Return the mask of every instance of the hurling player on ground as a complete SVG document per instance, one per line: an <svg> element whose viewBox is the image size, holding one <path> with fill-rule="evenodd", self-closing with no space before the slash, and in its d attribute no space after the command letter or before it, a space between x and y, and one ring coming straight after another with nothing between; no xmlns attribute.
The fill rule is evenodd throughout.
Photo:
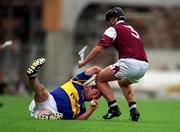
<svg viewBox="0 0 180 132"><path fill-rule="evenodd" d="M135 99L135 94L132 88L131 84L137 83L139 79L143 77L149 66L146 54L143 45L143 43L138 33L133 27L129 25L124 22L125 16L123 10L119 7L115 7L108 11L107 11L105 15L108 28L106 30L96 46L92 50L89 54L83 61L79 61L79 68L87 64L104 50L112 45L117 51L119 55L119 59L118 61L102 70L96 77L96 84L98 88L108 103L109 109L107 113L102 117L105 119L110 119L114 117L118 117L122 114L115 99L112 90L108 84L109 81L117 80L127 101L129 105L130 115L132 121L138 121L140 114L137 110L137 107Z"/></svg>
<svg viewBox="0 0 180 132"><path fill-rule="evenodd" d="M98 106L98 104L97 99L101 96L100 93L95 85L84 86L83 84L92 77L92 75L99 73L101 70L101 68L95 66L87 69L87 70L75 76L67 82L61 86L49 92L48 91L39 81L36 76L39 70L46 60L44 58L40 58L36 60L32 63L32 64L27 70L27 74L30 87L31 87L34 92L34 98L30 105L29 104L29 109L32 117L34 118L41 119L57 119L55 120L62 119L76 119L83 120L88 119L88 118L95 110ZM95 102L90 104L89 108L86 111L85 105L85 101L90 101L92 100Z"/></svg>

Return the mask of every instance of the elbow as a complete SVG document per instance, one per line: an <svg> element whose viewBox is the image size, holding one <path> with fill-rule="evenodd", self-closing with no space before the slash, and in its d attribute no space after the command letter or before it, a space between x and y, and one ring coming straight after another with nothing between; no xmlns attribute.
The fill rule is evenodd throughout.
<svg viewBox="0 0 180 132"><path fill-rule="evenodd" d="M100 54L104 49L104 47L100 46L96 46L94 50L96 54Z"/></svg>
<svg viewBox="0 0 180 132"><path fill-rule="evenodd" d="M92 68L95 74L97 74L103 69L97 66L93 66Z"/></svg>

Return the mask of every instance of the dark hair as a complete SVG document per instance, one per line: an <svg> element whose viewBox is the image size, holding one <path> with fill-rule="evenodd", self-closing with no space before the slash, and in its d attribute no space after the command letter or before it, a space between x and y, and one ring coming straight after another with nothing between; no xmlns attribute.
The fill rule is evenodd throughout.
<svg viewBox="0 0 180 132"><path fill-rule="evenodd" d="M123 10L119 7L115 7L111 9L106 12L105 15L106 21L109 21L111 17L117 17L117 20L124 20L125 15Z"/></svg>

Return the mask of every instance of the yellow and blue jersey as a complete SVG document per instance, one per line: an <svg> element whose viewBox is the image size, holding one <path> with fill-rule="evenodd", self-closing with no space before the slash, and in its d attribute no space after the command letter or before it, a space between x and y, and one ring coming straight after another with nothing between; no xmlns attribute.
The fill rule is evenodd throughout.
<svg viewBox="0 0 180 132"><path fill-rule="evenodd" d="M61 86L51 91L50 93L54 98L56 102L58 111L59 112L63 113L64 116L63 119L73 119L79 115L84 114L82 113L86 112L85 103L84 92L84 88L83 83L90 79L92 77L88 75L85 75L85 72L83 72L75 76L67 82Z"/></svg>

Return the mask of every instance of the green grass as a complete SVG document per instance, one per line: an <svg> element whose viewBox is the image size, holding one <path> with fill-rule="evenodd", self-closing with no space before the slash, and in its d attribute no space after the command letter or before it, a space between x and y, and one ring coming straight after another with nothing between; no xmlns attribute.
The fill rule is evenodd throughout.
<svg viewBox="0 0 180 132"><path fill-rule="evenodd" d="M144 99L137 99L139 110L141 113L142 120L138 122L133 122L129 121L129 113L127 105L124 99L119 99L118 101L122 110L122 114L120 118L115 118L111 120L107 121L102 119L102 115L106 113L107 109L106 102L101 98L99 108L95 112L88 120L84 121L67 120L57 121L49 121L35 120L30 117L28 110L28 106L30 102L32 97L2 96L0 96L0 102L4 103L4 106L0 108L0 132L118 132L159 132L180 132L180 100L166 100Z"/></svg>

